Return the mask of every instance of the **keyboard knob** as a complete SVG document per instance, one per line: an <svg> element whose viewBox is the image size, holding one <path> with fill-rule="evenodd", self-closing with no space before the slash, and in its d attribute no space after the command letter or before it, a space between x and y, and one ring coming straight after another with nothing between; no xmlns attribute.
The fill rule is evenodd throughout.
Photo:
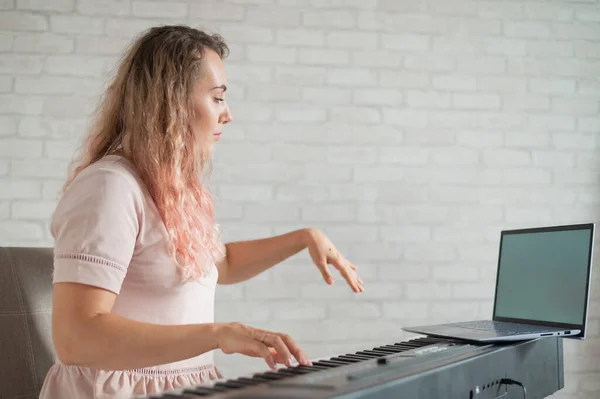
<svg viewBox="0 0 600 399"><path fill-rule="evenodd" d="M379 357L381 358L377 358L377 364L380 365L384 365L388 364L388 362L387 358L383 357Z"/></svg>

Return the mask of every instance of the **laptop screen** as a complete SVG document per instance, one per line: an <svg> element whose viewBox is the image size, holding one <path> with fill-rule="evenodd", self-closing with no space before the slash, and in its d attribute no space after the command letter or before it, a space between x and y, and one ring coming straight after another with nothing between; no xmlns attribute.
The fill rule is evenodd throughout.
<svg viewBox="0 0 600 399"><path fill-rule="evenodd" d="M495 302L494 307L494 320L540 322L547 324L574 328L579 325L583 333L587 310L593 239L593 224L579 225L503 231L501 237Z"/></svg>

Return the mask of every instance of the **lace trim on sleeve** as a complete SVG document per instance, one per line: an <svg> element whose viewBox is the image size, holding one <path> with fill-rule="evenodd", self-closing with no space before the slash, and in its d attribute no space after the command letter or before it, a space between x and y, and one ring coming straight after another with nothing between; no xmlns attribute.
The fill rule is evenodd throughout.
<svg viewBox="0 0 600 399"><path fill-rule="evenodd" d="M61 259L73 259L102 265L115 268L123 272L127 272L127 268L117 263L98 256L90 255L86 254L72 253L63 253L61 254L56 254L54 258Z"/></svg>

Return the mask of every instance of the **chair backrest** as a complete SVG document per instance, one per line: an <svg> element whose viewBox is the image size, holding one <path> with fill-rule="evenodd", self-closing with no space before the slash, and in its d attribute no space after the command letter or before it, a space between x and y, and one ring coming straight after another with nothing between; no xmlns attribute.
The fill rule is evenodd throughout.
<svg viewBox="0 0 600 399"><path fill-rule="evenodd" d="M48 370L56 360L52 342L51 327L53 248L0 247L0 398L37 399Z"/></svg>

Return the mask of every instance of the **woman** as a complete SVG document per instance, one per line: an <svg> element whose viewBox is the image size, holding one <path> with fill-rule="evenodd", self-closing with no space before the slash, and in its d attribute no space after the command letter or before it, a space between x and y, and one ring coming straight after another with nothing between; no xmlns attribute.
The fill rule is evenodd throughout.
<svg viewBox="0 0 600 399"><path fill-rule="evenodd" d="M222 244L214 217L211 196L203 182L213 147L218 140L223 126L233 120L225 100L226 78L222 60L229 50L221 37L182 26L166 26L151 29L134 43L125 55L99 109L79 162L66 184L52 219L51 230L55 242L53 314L52 326L54 345L60 362L50 369L42 389L41 398L125 398L199 384L222 377L213 363L213 349L263 358L272 369L278 364L291 365L295 358L300 364L311 364L305 354L291 337L285 334L235 323L215 323L213 319L214 285L238 283L249 279L306 248L327 282L334 282L327 265L336 267L355 292L362 292L363 285L352 264L342 256L324 234L314 229L303 229L267 239Z"/></svg>

